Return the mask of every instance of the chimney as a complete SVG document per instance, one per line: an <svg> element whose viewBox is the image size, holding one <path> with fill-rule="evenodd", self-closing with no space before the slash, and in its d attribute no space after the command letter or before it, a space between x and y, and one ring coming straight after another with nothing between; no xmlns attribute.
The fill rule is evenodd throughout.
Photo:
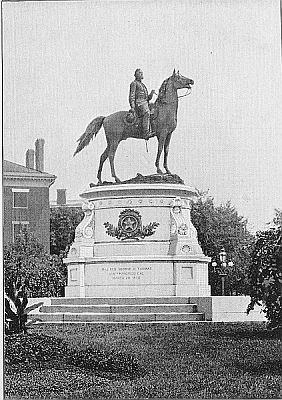
<svg viewBox="0 0 282 400"><path fill-rule="evenodd" d="M44 170L44 143L45 143L44 139L37 139L35 143L35 170L43 172Z"/></svg>
<svg viewBox="0 0 282 400"><path fill-rule="evenodd" d="M66 205L66 189L57 189L57 205Z"/></svg>
<svg viewBox="0 0 282 400"><path fill-rule="evenodd" d="M26 152L26 167L30 169L34 169L34 161L35 153L33 149L28 149Z"/></svg>

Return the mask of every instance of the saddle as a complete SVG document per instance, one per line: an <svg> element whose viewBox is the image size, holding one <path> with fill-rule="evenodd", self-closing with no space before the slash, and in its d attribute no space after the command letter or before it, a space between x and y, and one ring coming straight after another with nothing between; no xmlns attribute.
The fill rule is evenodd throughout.
<svg viewBox="0 0 282 400"><path fill-rule="evenodd" d="M142 123L142 116L137 113L139 112L132 112L130 109L126 115L124 119L125 126L126 125L131 126L135 125L137 126ZM149 103L150 115L150 123L151 125L152 121L156 119L158 115L158 110L154 104L153 103Z"/></svg>

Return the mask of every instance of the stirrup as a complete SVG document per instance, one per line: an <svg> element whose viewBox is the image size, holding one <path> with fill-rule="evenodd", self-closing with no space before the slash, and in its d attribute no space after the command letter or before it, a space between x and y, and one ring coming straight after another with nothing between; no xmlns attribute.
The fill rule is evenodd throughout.
<svg viewBox="0 0 282 400"><path fill-rule="evenodd" d="M154 137L155 133L156 132L150 132L146 135L147 136L143 138L146 140L148 140L153 137Z"/></svg>

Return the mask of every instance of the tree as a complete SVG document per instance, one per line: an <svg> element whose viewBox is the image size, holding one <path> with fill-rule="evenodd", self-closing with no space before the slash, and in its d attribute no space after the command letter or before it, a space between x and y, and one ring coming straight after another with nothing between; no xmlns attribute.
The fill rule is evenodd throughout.
<svg viewBox="0 0 282 400"><path fill-rule="evenodd" d="M251 301L248 307L248 313L252 310L256 304L262 306L270 327L275 329L282 328L282 226L281 211L277 210L273 221L274 227L267 230L258 232L257 235L255 245L252 254L252 263L249 271L251 287Z"/></svg>
<svg viewBox="0 0 282 400"><path fill-rule="evenodd" d="M247 231L247 220L240 216L234 207L228 202L215 207L213 198L202 193L197 201L192 203L191 218L192 222L197 230L199 242L203 250L204 254L212 258L212 261L219 263L219 256L220 250L224 247L234 265L228 268L226 280L226 294L247 294L249 285L248 282L248 268L251 260L250 255L254 237ZM218 295L221 293L220 284L220 279L217 273L214 272L213 267L209 264L209 279L213 295Z"/></svg>
<svg viewBox="0 0 282 400"><path fill-rule="evenodd" d="M55 255L51 256L45 251L44 246L40 244L36 238L28 231L23 229L17 237L15 242L4 247L4 272L5 292L11 298L15 285L25 285L28 297L34 297L57 296L63 295L64 287L66 283L66 268L62 261L62 257Z"/></svg>
<svg viewBox="0 0 282 400"><path fill-rule="evenodd" d="M276 226L282 226L282 210L278 209L275 209L275 215L273 219L273 224Z"/></svg>
<svg viewBox="0 0 282 400"><path fill-rule="evenodd" d="M50 248L51 254L55 254L59 255L63 253L65 256L69 247L74 240L75 234L75 229L82 220L84 215L83 210L76 208L59 207L51 209L50 220Z"/></svg>

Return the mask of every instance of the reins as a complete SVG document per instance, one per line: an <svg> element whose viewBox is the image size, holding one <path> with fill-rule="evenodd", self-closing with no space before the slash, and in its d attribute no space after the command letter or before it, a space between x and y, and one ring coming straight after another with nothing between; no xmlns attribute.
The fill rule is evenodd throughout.
<svg viewBox="0 0 282 400"><path fill-rule="evenodd" d="M191 94L192 89L191 88L187 88L187 92L183 95L177 97L180 98L185 97Z"/></svg>
<svg viewBox="0 0 282 400"><path fill-rule="evenodd" d="M191 88L187 88L187 92L183 95L179 96L177 96L177 99L185 97L191 94L192 89ZM161 100L160 100L162 103L167 104L172 104L177 102L179 100L171 101L172 102L168 102Z"/></svg>

